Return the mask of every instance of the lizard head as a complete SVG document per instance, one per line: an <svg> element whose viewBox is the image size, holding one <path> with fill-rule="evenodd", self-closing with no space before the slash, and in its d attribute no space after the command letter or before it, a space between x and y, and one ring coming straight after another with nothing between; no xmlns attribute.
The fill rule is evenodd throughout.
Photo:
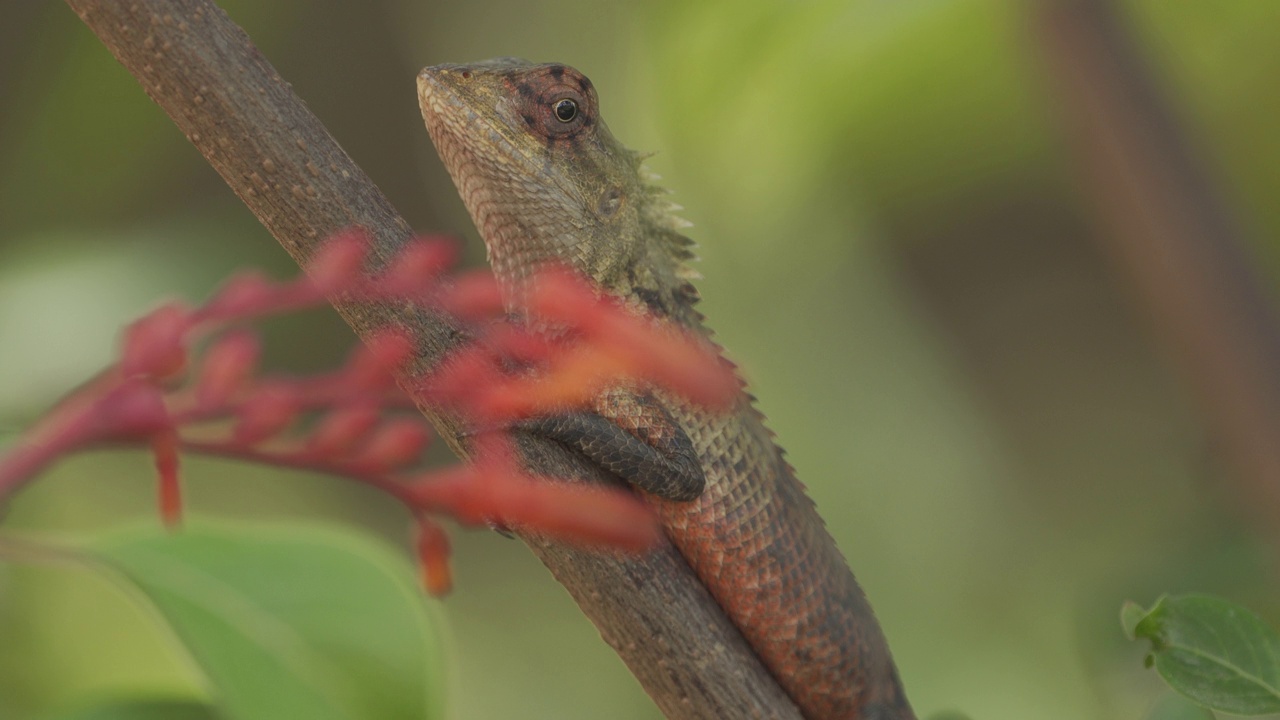
<svg viewBox="0 0 1280 720"><path fill-rule="evenodd" d="M679 232L689 224L672 214L677 207L665 198L666 191L646 182L641 156L627 149L611 135L600 114L595 88L583 74L563 64L536 64L520 59L505 58L466 65L442 65L424 68L418 76L419 101L428 131L485 242L491 264L511 300L524 279L549 262L568 267L591 278L602 287L659 315L687 318L697 295L690 282L698 276L688 266L691 242Z"/></svg>
<svg viewBox="0 0 1280 720"><path fill-rule="evenodd" d="M638 202L646 193L639 176L639 157L615 140L600 117L596 91L582 73L562 64L538 64L507 58L467 65L444 65L425 68L418 76L419 100L429 133L486 243L491 263L503 282L517 281L542 264L554 262L577 269L607 286L612 275L634 264L642 240Z"/></svg>

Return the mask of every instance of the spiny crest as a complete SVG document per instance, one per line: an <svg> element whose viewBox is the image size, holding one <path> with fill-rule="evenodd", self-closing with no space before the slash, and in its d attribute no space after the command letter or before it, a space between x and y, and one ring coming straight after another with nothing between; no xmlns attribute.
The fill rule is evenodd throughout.
<svg viewBox="0 0 1280 720"><path fill-rule="evenodd" d="M644 220L655 236L660 239L679 262L676 271L677 278L687 281L697 280L702 276L687 263L698 259L693 250L696 243L682 232L686 229L692 227L692 223L677 214L685 208L669 198L671 190L656 183L662 178L642 162L653 154L643 154L632 152L638 175L641 181L644 195L641 212Z"/></svg>

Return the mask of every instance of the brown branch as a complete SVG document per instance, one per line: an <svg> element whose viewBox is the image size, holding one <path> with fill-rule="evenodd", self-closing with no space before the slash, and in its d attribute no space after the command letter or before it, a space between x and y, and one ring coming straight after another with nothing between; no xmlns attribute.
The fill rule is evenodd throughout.
<svg viewBox="0 0 1280 720"><path fill-rule="evenodd" d="M1252 268L1239 231L1152 76L1118 7L1110 0L1046 0L1037 6L1037 28L1079 173L1107 236L1106 248L1155 325L1160 340L1194 392L1206 416L1208 429L1231 466L1246 508L1263 527L1274 530L1280 517L1280 331L1272 302Z"/></svg>
<svg viewBox="0 0 1280 720"><path fill-rule="evenodd" d="M378 189L350 159L239 28L209 0L67 0L72 7L296 261L303 265L325 237L347 226L362 225L375 236L375 254L384 262L412 232ZM669 718L799 718L799 713L671 545L645 557L621 557L575 550L527 537L528 543L561 582ZM338 310L362 338L389 322L409 327L422 339L420 371L459 343L460 333L444 319L394 307L340 306ZM534 472L605 483L600 471L554 445L525 437L520 440ZM461 453L456 421L423 407L448 443ZM406 77L405 93L413 93L413 77Z"/></svg>

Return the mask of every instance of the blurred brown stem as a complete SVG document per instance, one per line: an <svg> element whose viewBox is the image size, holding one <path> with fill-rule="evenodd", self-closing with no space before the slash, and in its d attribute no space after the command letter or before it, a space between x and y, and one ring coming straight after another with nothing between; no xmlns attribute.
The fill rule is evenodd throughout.
<svg viewBox="0 0 1280 720"><path fill-rule="evenodd" d="M1211 435L1228 461L1244 505L1266 529L1280 528L1280 332L1272 303L1250 263L1243 241L1209 174L1199 162L1135 44L1125 18L1111 0L1043 0L1036 8L1037 29L1081 178L1106 232L1107 250L1153 321L1160 339L1196 395Z"/></svg>
<svg viewBox="0 0 1280 720"><path fill-rule="evenodd" d="M67 0L70 5L296 261L303 265L326 237L353 224L367 228L375 239L375 255L384 263L411 234L409 226L341 148L240 29L209 0ZM645 557L623 557L575 550L530 537L525 539L574 598L669 718L800 717L797 711L674 548L669 545ZM420 340L421 371L458 344L461 333L444 318L392 307L345 305L337 309L363 339L388 322L410 328ZM535 473L605 482L601 472L554 445L524 437L521 444ZM455 421L423 406L447 443L462 453ZM405 76L405 93L413 94L413 75Z"/></svg>

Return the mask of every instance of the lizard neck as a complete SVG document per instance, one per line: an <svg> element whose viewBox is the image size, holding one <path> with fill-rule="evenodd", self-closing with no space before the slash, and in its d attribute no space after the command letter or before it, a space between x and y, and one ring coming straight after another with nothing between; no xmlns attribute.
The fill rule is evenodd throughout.
<svg viewBox="0 0 1280 720"><path fill-rule="evenodd" d="M641 250L641 256L618 285L607 289L642 306L650 313L690 327L698 327L702 318L693 308L699 297L693 282L701 276L690 265L696 258L693 252L694 242L681 232L692 224L675 214L682 208L669 199L669 191L653 182L657 178L638 162L636 171L641 195L636 231L639 235L635 242Z"/></svg>
<svg viewBox="0 0 1280 720"><path fill-rule="evenodd" d="M653 182L656 178L642 164L640 155L624 149L629 157L629 174L602 188L595 212L574 213L582 222L558 229L512 221L517 217L483 202L483 192L470 195L482 201L467 203L485 242L488 258L511 306L518 306L528 283L539 268L566 267L591 279L601 289L625 301L633 309L689 327L698 327L702 318L693 308L699 297L693 282L701 276L689 264L694 260L693 241L680 231L691 225L675 213L682 208L669 200L669 191Z"/></svg>

